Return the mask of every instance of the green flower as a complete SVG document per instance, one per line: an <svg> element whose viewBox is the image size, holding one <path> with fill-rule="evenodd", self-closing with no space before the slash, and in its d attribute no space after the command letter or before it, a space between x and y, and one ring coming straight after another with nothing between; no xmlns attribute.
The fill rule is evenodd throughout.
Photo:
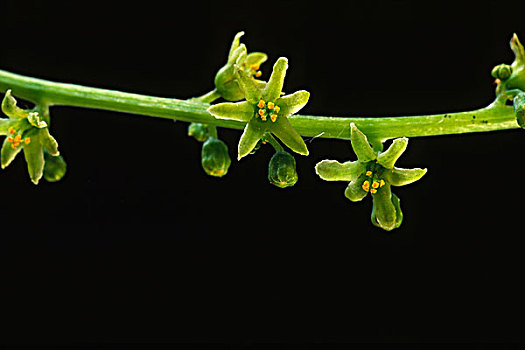
<svg viewBox="0 0 525 350"><path fill-rule="evenodd" d="M228 149L225 143L213 136L210 136L204 143L202 148L201 155L201 163L203 168L207 174L212 176L221 177L227 174L231 161L228 153Z"/></svg>
<svg viewBox="0 0 525 350"><path fill-rule="evenodd" d="M298 175L296 169L296 163L294 157L290 153L283 151L277 151L272 157L269 163L268 170L268 178L270 183L280 188L284 188L294 186L298 179Z"/></svg>
<svg viewBox="0 0 525 350"><path fill-rule="evenodd" d="M374 225L389 231L400 226L403 217L398 197L391 192L391 186L403 186L419 180L428 170L419 168L411 169L396 168L394 164L407 147L408 139L404 138L395 139L387 150L379 154L373 150L364 134L352 122L351 127L351 143L358 160L342 163L332 160L324 160L315 165L316 172L323 180L332 181L350 181L345 191L345 196L352 201L360 201L370 193L373 200L372 221Z"/></svg>
<svg viewBox="0 0 525 350"><path fill-rule="evenodd" d="M215 86L220 95L225 99L231 101L238 101L244 99L244 93L238 83L235 73L235 65L236 65L257 84L261 86L265 86L265 82L253 78L260 77L263 73L259 70L261 64L267 60L267 55L259 52L248 53L245 45L240 43L240 39L244 34L244 32L239 32L235 37L229 52L227 63L217 72L215 79Z"/></svg>
<svg viewBox="0 0 525 350"><path fill-rule="evenodd" d="M496 79L497 87L496 94L507 94L508 91L517 90L525 91L525 50L523 46L520 42L516 34L514 34L510 42L510 45L515 57L514 61L511 65L501 64L494 67L491 73Z"/></svg>
<svg viewBox="0 0 525 350"><path fill-rule="evenodd" d="M289 95L281 96L284 80L288 66L287 58L279 58L273 68L272 74L268 82L264 87L256 83L241 69L236 70L238 81L245 95L246 101L235 103L219 103L208 108L208 112L217 118L241 121L247 123L238 145L238 160L251 152L266 132L270 132L278 138L293 151L303 155L308 155L308 150L302 138L291 125L287 117L299 111L308 101L310 93L306 91L299 91Z"/></svg>
<svg viewBox="0 0 525 350"><path fill-rule="evenodd" d="M15 99L11 94L11 90L8 90L2 102L2 110L10 119L0 118L0 135L7 135L0 152L0 159L1 167L4 168L8 166L19 152L23 149L30 177L33 183L37 184L42 176L44 169L44 149L52 156L58 156L59 154L57 141L49 134L48 125L48 112L47 107L41 109L38 105L34 110L27 110L19 108Z"/></svg>

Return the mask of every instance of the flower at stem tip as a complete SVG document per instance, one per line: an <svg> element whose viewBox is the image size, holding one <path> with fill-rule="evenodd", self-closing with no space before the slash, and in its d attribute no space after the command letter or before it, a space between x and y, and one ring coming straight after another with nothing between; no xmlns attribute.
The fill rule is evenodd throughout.
<svg viewBox="0 0 525 350"><path fill-rule="evenodd" d="M50 135L48 127L49 121L49 112L47 106L38 105L33 109L29 110L18 108L16 99L11 94L11 90L8 89L2 102L2 110L4 114L8 116L8 119L0 118L0 135L5 135L6 137L0 152L0 161L2 169L6 168L14 159L19 152L23 150L30 177L33 183L37 184L44 173L45 163L44 152L55 157L59 157L58 145L55 139ZM65 166L62 175L49 176L49 178L61 178L65 172Z"/></svg>
<svg viewBox="0 0 525 350"><path fill-rule="evenodd" d="M352 122L351 127L351 145L358 159L357 161L350 161L343 163L333 160L324 160L315 165L316 172L323 180L332 181L345 181L349 182L344 195L353 202L360 201L370 193L373 201L373 206L371 218L373 224L387 231L400 227L403 218L399 198L391 192L391 186L403 186L419 180L428 170L419 168L409 169L394 167L395 163L405 150L408 142L408 138L401 138L395 139L387 150L381 153L375 151L370 145L366 136Z"/></svg>
<svg viewBox="0 0 525 350"><path fill-rule="evenodd" d="M219 103L208 108L208 112L218 119L227 119L245 122L246 126L239 142L238 149L238 160L251 152L266 132L271 133L279 139L288 147L295 152L304 155L308 155L308 150L303 139L291 125L287 117L297 112L306 105L310 96L309 92L302 90L289 95L282 96L282 89L288 65L288 59L281 57L276 61L270 78L267 84L263 86L257 84L241 69L237 66L236 73L239 84L244 93L246 101L235 103Z"/></svg>

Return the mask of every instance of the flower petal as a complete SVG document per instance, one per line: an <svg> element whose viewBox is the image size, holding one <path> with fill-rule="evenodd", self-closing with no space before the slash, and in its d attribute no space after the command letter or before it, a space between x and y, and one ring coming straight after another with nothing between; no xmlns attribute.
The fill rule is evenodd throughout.
<svg viewBox="0 0 525 350"><path fill-rule="evenodd" d="M308 155L309 152L305 143L301 136L291 125L289 121L286 117L278 117L275 122L267 121L268 125L268 130L272 133L278 138L288 147L295 152L304 155Z"/></svg>
<svg viewBox="0 0 525 350"><path fill-rule="evenodd" d="M524 64L525 64L525 50L523 46L520 42L516 34L514 33L510 43L511 48L515 55L515 61L517 65Z"/></svg>
<svg viewBox="0 0 525 350"><path fill-rule="evenodd" d="M388 169L392 169L395 163L406 149L408 141L408 138L399 138L394 140L390 146L386 151L381 153L377 158L377 163Z"/></svg>
<svg viewBox="0 0 525 350"><path fill-rule="evenodd" d="M341 163L337 161L333 160L323 160L315 165L315 170L318 175L324 180L329 181L352 181L357 179L365 170L365 166L361 163L357 161Z"/></svg>
<svg viewBox="0 0 525 350"><path fill-rule="evenodd" d="M259 85L254 82L254 79L252 79L239 67L235 65L235 74L240 88L243 92L245 96L245 99L253 104L255 104L259 101L262 94L262 90L260 89Z"/></svg>
<svg viewBox="0 0 525 350"><path fill-rule="evenodd" d="M245 60L247 55L247 50L245 45L243 44L241 44L232 54L231 58L229 58L228 63L228 65L233 65L234 63L241 62Z"/></svg>
<svg viewBox="0 0 525 350"><path fill-rule="evenodd" d="M44 166L44 155L43 148L41 142L41 137L40 133L36 133L31 137L31 141L28 145L23 145L24 150L24 154L27 164L29 174L31 179L34 184L38 184L39 181L43 174Z"/></svg>
<svg viewBox="0 0 525 350"><path fill-rule="evenodd" d="M288 61L285 57L280 57L274 65L272 73L267 85L263 92L263 96L265 100L270 101L274 101L278 99L281 95L282 90L287 68L288 68Z"/></svg>
<svg viewBox="0 0 525 350"><path fill-rule="evenodd" d="M266 130L262 123L257 120L252 121L247 123L238 145L238 160L250 153L254 148L257 144L257 143L261 138Z"/></svg>
<svg viewBox="0 0 525 350"><path fill-rule="evenodd" d="M383 173L385 180L389 183L394 186L403 186L414 182L420 179L420 178L427 173L427 169L416 168L412 169L407 169L394 167L392 170L388 170Z"/></svg>
<svg viewBox="0 0 525 350"><path fill-rule="evenodd" d="M234 52L239 46L240 42L240 38L245 34L244 31L241 31L236 34L233 40L229 53L228 58L228 60L229 62L232 57Z"/></svg>
<svg viewBox="0 0 525 350"><path fill-rule="evenodd" d="M15 149L12 148L12 143L8 142L6 137L3 143L2 150L1 148L0 155L0 161L2 169L6 168L14 159L18 153L22 150L22 147L18 147Z"/></svg>
<svg viewBox="0 0 525 350"><path fill-rule="evenodd" d="M11 125L12 125L12 121L6 118L0 118L0 135L6 135L9 133L8 130Z"/></svg>
<svg viewBox="0 0 525 350"><path fill-rule="evenodd" d="M16 99L12 96L11 91L12 90L7 90L5 94L4 98L2 102L2 112L10 118L24 118L28 116L28 112L25 110L18 107Z"/></svg>
<svg viewBox="0 0 525 350"><path fill-rule="evenodd" d="M377 189L377 193L372 194L373 202L373 216L375 219L375 224L385 230L390 231L396 227L396 218L397 220L396 208L393 203L391 190L389 184L385 184L385 185Z"/></svg>
<svg viewBox="0 0 525 350"><path fill-rule="evenodd" d="M249 54L248 54L245 60L247 66L255 65L259 66L267 60L267 56L265 53L257 52L253 52Z"/></svg>
<svg viewBox="0 0 525 350"><path fill-rule="evenodd" d="M289 95L284 96L277 100L277 104L280 108L279 115L282 116L288 116L294 114L304 107L307 103L310 97L310 93L306 91L302 90Z"/></svg>
<svg viewBox="0 0 525 350"><path fill-rule="evenodd" d="M45 128L41 130L40 134L41 142L42 146L46 149L47 152L53 156L57 156L60 154L58 150L58 144L54 137L50 135L48 128Z"/></svg>
<svg viewBox="0 0 525 350"><path fill-rule="evenodd" d="M219 103L211 106L206 110L215 117L221 119L236 120L244 122L247 122L251 120L255 113L253 105L246 101L242 101L244 102L232 103L231 102Z"/></svg>
<svg viewBox="0 0 525 350"><path fill-rule="evenodd" d="M365 163L376 159L377 155L376 154L370 145L367 138L357 127L354 123L351 123L351 144L354 151L359 161Z"/></svg>
<svg viewBox="0 0 525 350"><path fill-rule="evenodd" d="M360 201L369 193L363 189L363 183L368 180L368 177L364 175L366 174L362 174L355 180L350 182L347 187L345 191L345 197L354 202Z"/></svg>

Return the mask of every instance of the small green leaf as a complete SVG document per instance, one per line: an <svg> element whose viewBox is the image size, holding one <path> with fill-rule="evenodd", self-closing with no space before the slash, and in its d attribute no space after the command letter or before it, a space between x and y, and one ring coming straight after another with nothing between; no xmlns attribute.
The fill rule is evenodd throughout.
<svg viewBox="0 0 525 350"><path fill-rule="evenodd" d="M246 101L235 103L230 102L220 103L210 106L207 111L211 114L217 118L222 119L235 120L239 121L246 122L250 121L253 117L255 112L254 107L252 104Z"/></svg>
<svg viewBox="0 0 525 350"><path fill-rule="evenodd" d="M289 95L284 96L277 100L277 105L280 107L279 116L288 116L296 113L306 105L310 97L310 93L306 91L302 90Z"/></svg>
<svg viewBox="0 0 525 350"><path fill-rule="evenodd" d="M394 186L403 186L414 182L418 180L426 174L427 169L416 168L412 169L407 169L394 167L392 170L386 170L383 174L387 182Z"/></svg>
<svg viewBox="0 0 525 350"><path fill-rule="evenodd" d="M283 57L278 59L274 65L272 73L267 85L263 92L263 96L266 101L276 101L281 95L282 90L286 73L288 66L288 60Z"/></svg>
<svg viewBox="0 0 525 350"><path fill-rule="evenodd" d="M315 169L316 173L324 180L329 181L353 181L357 179L365 170L365 166L363 163L356 161L350 161L343 163L333 160L324 160L316 164Z"/></svg>
<svg viewBox="0 0 525 350"><path fill-rule="evenodd" d="M351 144L354 151L359 161L365 163L376 159L377 155L372 148L369 143L366 136L360 131L354 123L350 123L351 131Z"/></svg>
<svg viewBox="0 0 525 350"><path fill-rule="evenodd" d="M308 155L309 152L305 143L301 136L291 125L287 117L278 117L275 122L268 122L268 130L272 133L278 138L288 147L295 152L304 155Z"/></svg>
<svg viewBox="0 0 525 350"><path fill-rule="evenodd" d="M41 137L37 132L32 138L30 143L26 145L23 145L24 150L24 154L27 164L28 171L31 179L34 184L38 184L39 181L43 174L44 166L44 155L43 149L41 143Z"/></svg>
<svg viewBox="0 0 525 350"><path fill-rule="evenodd" d="M354 202L360 201L369 193L363 189L363 185L365 181L368 181L368 177L363 174L362 174L355 180L350 182L347 187L345 191L345 197Z"/></svg>
<svg viewBox="0 0 525 350"><path fill-rule="evenodd" d="M257 120L253 120L255 121L248 122L245 128L238 145L238 160L247 155L254 149L258 142L261 138L266 130Z"/></svg>
<svg viewBox="0 0 525 350"><path fill-rule="evenodd" d="M399 138L394 140L388 149L377 157L377 163L388 169L392 169L395 163L406 149L408 141L408 138Z"/></svg>

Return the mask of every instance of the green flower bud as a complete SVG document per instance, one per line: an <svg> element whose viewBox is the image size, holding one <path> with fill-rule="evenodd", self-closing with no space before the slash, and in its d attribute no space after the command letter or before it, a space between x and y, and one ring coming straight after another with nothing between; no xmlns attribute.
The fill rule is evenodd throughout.
<svg viewBox="0 0 525 350"><path fill-rule="evenodd" d="M214 137L209 137L203 145L201 155L201 160L202 166L204 170L208 175L220 177L225 176L231 163L231 160L228 153L228 148L224 142Z"/></svg>
<svg viewBox="0 0 525 350"><path fill-rule="evenodd" d="M49 182L55 182L60 180L65 176L67 166L65 161L62 156L54 156L45 151L44 154L45 162L44 167L44 171L43 175L45 180Z"/></svg>
<svg viewBox="0 0 525 350"><path fill-rule="evenodd" d="M514 98L513 102L515 115L518 123L520 127L525 128L525 93L521 93L514 97Z"/></svg>
<svg viewBox="0 0 525 350"><path fill-rule="evenodd" d="M197 141L202 142L206 141L208 138L208 129L206 125L199 123L191 123L188 127L188 136L190 136L194 137Z"/></svg>
<svg viewBox="0 0 525 350"><path fill-rule="evenodd" d="M268 178L271 184L281 188L284 188L292 186L298 181L298 175L296 169L296 163L294 157L290 153L283 151L279 151L274 154L271 159L269 163L268 172Z"/></svg>
<svg viewBox="0 0 525 350"><path fill-rule="evenodd" d="M372 224L388 231L400 227L402 223L403 219L403 214L400 207L400 201L398 197L393 193L391 195L391 200L393 207L395 211L395 224L392 226L383 225L378 221L376 211L376 201L373 201L373 206L372 210L371 219ZM390 209L392 207L388 206Z"/></svg>
<svg viewBox="0 0 525 350"><path fill-rule="evenodd" d="M494 67L491 73L491 75L495 78L502 80L506 80L507 79L511 76L512 72L512 67L508 65L504 64L501 64Z"/></svg>

